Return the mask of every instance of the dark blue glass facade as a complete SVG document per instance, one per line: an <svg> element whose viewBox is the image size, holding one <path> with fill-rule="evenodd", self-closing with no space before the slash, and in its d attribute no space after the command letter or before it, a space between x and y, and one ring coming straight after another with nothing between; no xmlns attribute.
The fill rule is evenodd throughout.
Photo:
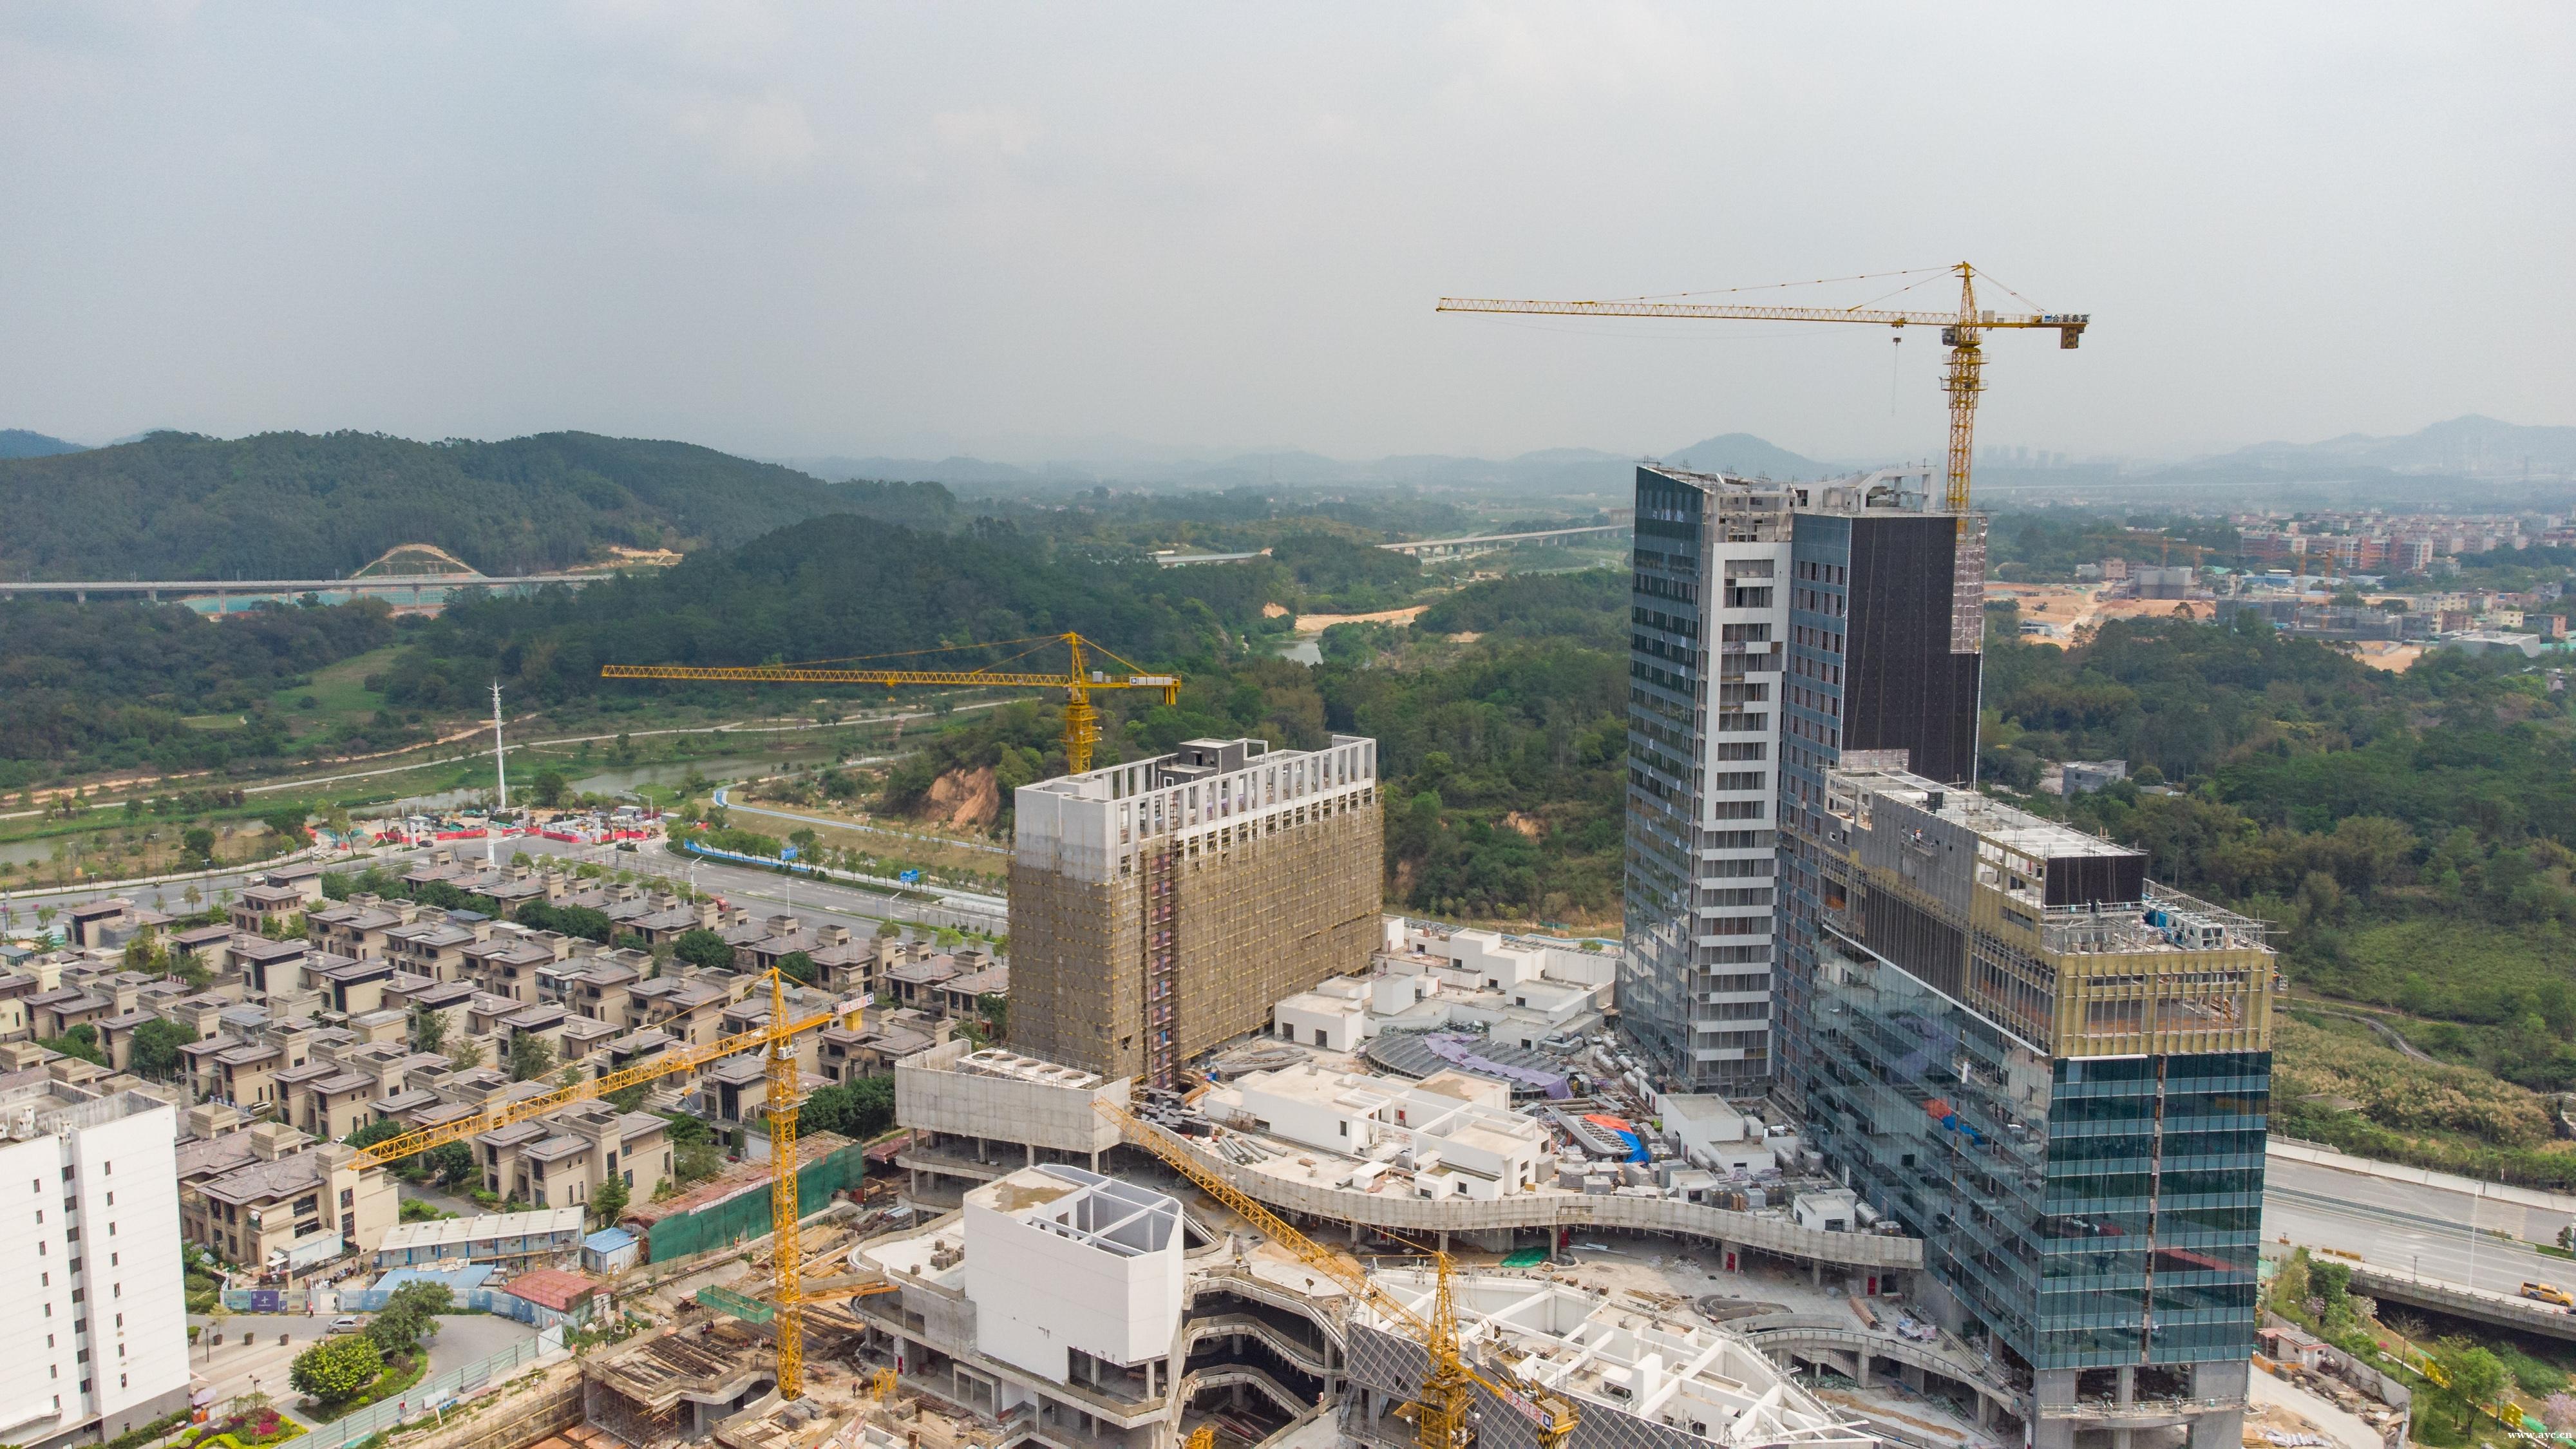
<svg viewBox="0 0 2576 1449"><path fill-rule="evenodd" d="M1928 1270L1993 1333L2036 1370L2243 1360L2252 1348L2270 1060L2268 1052L2057 1059L1830 930L1822 947L1812 1049L1837 1068L1807 1077L1810 1139L1870 1202L1925 1238Z"/></svg>

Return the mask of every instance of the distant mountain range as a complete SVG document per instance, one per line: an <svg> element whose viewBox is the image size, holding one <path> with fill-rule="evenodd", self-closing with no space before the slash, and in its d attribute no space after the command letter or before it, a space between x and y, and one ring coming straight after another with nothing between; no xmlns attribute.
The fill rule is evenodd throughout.
<svg viewBox="0 0 2576 1449"><path fill-rule="evenodd" d="M1396 455L1361 461L1341 461L1311 452L1288 450L1250 452L1217 458L1065 461L1026 467L962 455L933 459L880 456L783 458L774 460L831 481L863 479L934 481L956 489L1013 490L1103 485L1217 487L1313 487L1390 485L1479 488L1532 493L1626 493L1638 458L1583 447L1535 451L1500 460L1441 455ZM1656 460L1685 466L1793 479L1832 476L1849 468L1806 458L1743 432L1710 437Z"/></svg>
<svg viewBox="0 0 2576 1449"><path fill-rule="evenodd" d="M2472 414L2427 426L2409 435L2383 437L2353 433L2311 444L2267 442L2198 461L2198 466L2250 463L2259 466L2340 462L2401 472L2512 479L2528 472L2534 476L2576 474L2576 427L2520 425Z"/></svg>
<svg viewBox="0 0 2576 1449"><path fill-rule="evenodd" d="M0 429L0 459L45 457L84 451L83 445L23 429Z"/></svg>

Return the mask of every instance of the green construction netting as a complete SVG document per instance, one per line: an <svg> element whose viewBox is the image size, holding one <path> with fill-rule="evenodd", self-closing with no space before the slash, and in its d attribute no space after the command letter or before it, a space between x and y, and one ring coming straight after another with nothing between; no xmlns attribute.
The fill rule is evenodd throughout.
<svg viewBox="0 0 2576 1449"><path fill-rule="evenodd" d="M770 1194L764 1184L754 1184L732 1197L692 1212L673 1214L653 1224L647 1232L648 1262L659 1263L767 1234L771 1229ZM858 1186L865 1170L864 1149L853 1143L806 1164L798 1175L799 1200L807 1215L827 1207L834 1193Z"/></svg>

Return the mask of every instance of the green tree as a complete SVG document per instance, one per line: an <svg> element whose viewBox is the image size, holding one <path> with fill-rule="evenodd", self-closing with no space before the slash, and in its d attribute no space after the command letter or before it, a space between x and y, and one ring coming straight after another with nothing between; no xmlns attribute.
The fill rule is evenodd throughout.
<svg viewBox="0 0 2576 1449"><path fill-rule="evenodd" d="M414 1002L408 1023L410 1040L413 1050L420 1053L440 1054L443 1050L448 1030L448 1021L445 1013Z"/></svg>
<svg viewBox="0 0 2576 1449"><path fill-rule="evenodd" d="M290 1367L290 1386L316 1401L326 1412L367 1389L381 1374L385 1363L378 1345L364 1334L330 1338L297 1356Z"/></svg>
<svg viewBox="0 0 2576 1449"><path fill-rule="evenodd" d="M418 1353L423 1339L434 1336L440 1328L435 1315L453 1310L452 1291L443 1284L412 1282L397 1288L369 1322L365 1335L385 1359L409 1359Z"/></svg>
<svg viewBox="0 0 2576 1449"><path fill-rule="evenodd" d="M734 961L734 949L716 932L702 928L690 930L681 935L674 944L674 954L681 962L707 969L730 969Z"/></svg>
<svg viewBox="0 0 2576 1449"><path fill-rule="evenodd" d="M592 1194L589 1208L594 1222L603 1227L615 1226L629 1200L629 1191L621 1177L611 1176Z"/></svg>
<svg viewBox="0 0 2576 1449"><path fill-rule="evenodd" d="M799 1112L799 1130L831 1132L860 1141L869 1140L894 1125L894 1084L891 1076L869 1076L822 1088L811 1094Z"/></svg>
<svg viewBox="0 0 2576 1449"><path fill-rule="evenodd" d="M817 983L817 969L810 955L803 950L789 952L778 961L778 968L781 973L793 980L809 986Z"/></svg>
<svg viewBox="0 0 2576 1449"><path fill-rule="evenodd" d="M484 1065L486 1058L485 1046L479 1041L469 1038L458 1041L448 1052L449 1062L459 1071L469 1071Z"/></svg>
<svg viewBox="0 0 2576 1449"><path fill-rule="evenodd" d="M197 1041L197 1033L187 1025L156 1018L137 1027L131 1040L131 1065L138 1074L155 1080L167 1080L176 1075L183 1061L180 1048Z"/></svg>
<svg viewBox="0 0 2576 1449"><path fill-rule="evenodd" d="M569 790L570 780L561 770L550 766L540 770L534 778L531 788L534 801L538 806L551 809L561 806Z"/></svg>
<svg viewBox="0 0 2576 1449"><path fill-rule="evenodd" d="M57 1052L104 1066L108 1064L98 1044L96 1029L86 1022L73 1026L60 1037L39 1040L38 1045Z"/></svg>
<svg viewBox="0 0 2576 1449"><path fill-rule="evenodd" d="M674 1147L674 1175L679 1185L685 1186L717 1176L723 1169L723 1155L711 1143L703 1141Z"/></svg>
<svg viewBox="0 0 2576 1449"><path fill-rule="evenodd" d="M2445 1396L2458 1408L2460 1428L2468 1429L2478 1410L2493 1403L2504 1389L2506 1371L2501 1361L2489 1350L2459 1342L2445 1344L2434 1356L2450 1382L2445 1387Z"/></svg>
<svg viewBox="0 0 2576 1449"><path fill-rule="evenodd" d="M182 831L181 842L183 852L192 860L211 863L216 843L216 836L212 829L202 826L192 826ZM188 894L191 906L196 904L197 896L193 885Z"/></svg>
<svg viewBox="0 0 2576 1449"><path fill-rule="evenodd" d="M508 1047L509 1070L514 1081L530 1081L544 1076L555 1067L555 1050L543 1037L522 1031L512 1035Z"/></svg>
<svg viewBox="0 0 2576 1449"><path fill-rule="evenodd" d="M480 1167L471 1146L462 1142L450 1142L431 1149L422 1155L425 1165L442 1185L452 1187L477 1181Z"/></svg>

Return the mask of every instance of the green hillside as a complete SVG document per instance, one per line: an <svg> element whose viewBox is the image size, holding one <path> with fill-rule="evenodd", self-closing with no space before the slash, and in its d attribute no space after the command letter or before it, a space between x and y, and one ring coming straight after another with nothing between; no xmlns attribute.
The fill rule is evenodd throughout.
<svg viewBox="0 0 2576 1449"><path fill-rule="evenodd" d="M687 444L558 432L498 442L423 443L364 433L277 433L230 440L164 432L124 445L55 456L0 460L0 578L161 577L338 577L402 543L432 543L490 574L540 571L596 560L612 547L689 549L730 546L822 513L856 511L935 531L955 525L955 500L934 484L827 484L801 473Z"/></svg>

